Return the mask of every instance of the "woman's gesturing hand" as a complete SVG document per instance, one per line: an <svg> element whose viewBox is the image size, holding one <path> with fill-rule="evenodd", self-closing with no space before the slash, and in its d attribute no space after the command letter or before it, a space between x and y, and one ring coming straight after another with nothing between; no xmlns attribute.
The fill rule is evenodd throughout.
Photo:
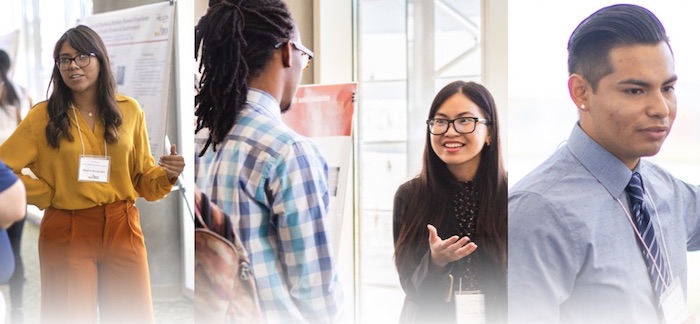
<svg viewBox="0 0 700 324"><path fill-rule="evenodd" d="M428 224L430 250L431 252L431 262L436 266L440 268L444 267L449 263L463 258L469 255L475 251L477 247L476 243L471 242L467 236L460 238L456 235L444 240L439 237L436 228L432 225Z"/></svg>

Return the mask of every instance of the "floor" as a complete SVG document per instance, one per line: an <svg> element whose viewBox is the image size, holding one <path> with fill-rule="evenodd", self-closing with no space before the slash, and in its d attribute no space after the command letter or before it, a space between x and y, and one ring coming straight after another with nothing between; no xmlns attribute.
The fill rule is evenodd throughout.
<svg viewBox="0 0 700 324"><path fill-rule="evenodd" d="M7 285L0 285L0 293L3 293L8 307L8 312L5 323L10 324L30 324L39 323L40 278L38 254L37 250L38 230L37 220L30 217L25 224L22 240L22 256L25 267L25 276L26 280L24 288L24 298L23 321L13 323L10 318L9 309L9 289ZM154 310L156 323L169 324L194 323L194 308L192 300L184 296L180 299L172 300L154 300Z"/></svg>

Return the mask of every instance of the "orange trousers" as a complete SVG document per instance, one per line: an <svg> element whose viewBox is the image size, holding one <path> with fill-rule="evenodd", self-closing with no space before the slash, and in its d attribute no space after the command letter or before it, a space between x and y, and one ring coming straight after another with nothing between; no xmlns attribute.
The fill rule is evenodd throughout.
<svg viewBox="0 0 700 324"><path fill-rule="evenodd" d="M63 210L50 207L46 210L41 223L38 243L41 273L41 323L96 323L99 316L99 323L154 323L153 308L146 252L138 210L131 202L121 201L105 205L79 210Z"/></svg>

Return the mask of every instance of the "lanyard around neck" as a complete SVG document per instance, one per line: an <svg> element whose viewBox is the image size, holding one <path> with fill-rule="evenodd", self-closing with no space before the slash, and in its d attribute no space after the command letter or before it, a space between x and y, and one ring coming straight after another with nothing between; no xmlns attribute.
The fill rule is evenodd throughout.
<svg viewBox="0 0 700 324"><path fill-rule="evenodd" d="M630 212L624 205L620 199L616 197L616 199L624 211L637 237L646 251L650 258L652 258L654 267L659 274L659 278L661 279L664 286L666 288L670 287L670 283L666 282L666 281L655 259L654 259L649 246L647 246L639 230L635 224ZM669 272L670 278L674 278L670 260L663 230L661 227L661 221L655 204L650 194L644 189L644 194L648 199L652 206L659 225L658 233L661 238L661 242L666 258L667 267ZM650 218L650 226L654 225Z"/></svg>
<svg viewBox="0 0 700 324"><path fill-rule="evenodd" d="M81 143L82 149L82 155L85 155L85 149L84 142L82 137L82 133L77 116L76 110L75 106L72 106L72 108L77 128L78 128L79 135ZM104 143L104 155L107 156L107 153L106 138L103 143Z"/></svg>

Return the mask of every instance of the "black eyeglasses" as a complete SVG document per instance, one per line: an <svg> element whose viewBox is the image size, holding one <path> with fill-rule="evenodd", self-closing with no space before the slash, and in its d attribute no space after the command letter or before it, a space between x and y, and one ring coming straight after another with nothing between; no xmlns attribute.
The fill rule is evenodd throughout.
<svg viewBox="0 0 700 324"><path fill-rule="evenodd" d="M88 54L79 54L72 58L66 57L61 57L56 60L56 64L59 69L63 71L70 69L71 62L75 62L78 67L85 67L89 65L90 61L90 57L94 57L96 56L93 52Z"/></svg>
<svg viewBox="0 0 700 324"><path fill-rule="evenodd" d="M435 118L426 120L426 124L428 125L429 132L434 135L442 135L446 133L449 129L449 125L452 124L456 132L462 134L468 134L474 132L476 128L477 123L482 123L486 125L490 124L489 120L483 118L473 117L463 117L449 120L447 119Z"/></svg>
<svg viewBox="0 0 700 324"><path fill-rule="evenodd" d="M312 51L299 42L297 42L292 40L288 40L276 44L275 43L274 48L278 49L284 44L288 42L292 44L295 48L301 51L303 56L307 56L308 58L307 62L303 70L306 71L310 66L312 58L313 60L314 55L313 51Z"/></svg>

